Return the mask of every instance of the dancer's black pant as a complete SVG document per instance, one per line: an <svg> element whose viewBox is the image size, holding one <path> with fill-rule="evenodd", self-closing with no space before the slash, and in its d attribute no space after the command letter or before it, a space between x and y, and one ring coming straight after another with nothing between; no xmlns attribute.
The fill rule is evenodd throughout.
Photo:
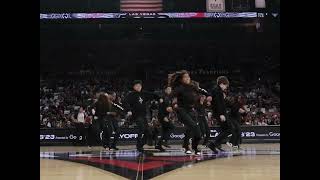
<svg viewBox="0 0 320 180"><path fill-rule="evenodd" d="M201 138L201 132L198 120L197 119L197 113L194 109L190 108L183 108L179 107L177 111L178 119L185 125L186 129L185 136L184 140L183 147L188 147L189 143L189 139L192 138L192 149L196 150L198 145Z"/></svg>
<svg viewBox="0 0 320 180"><path fill-rule="evenodd" d="M198 116L199 122L199 123L202 135L204 138L203 144L207 144L209 140L210 136L210 131L207 120L206 120L205 116L200 115Z"/></svg>
<svg viewBox="0 0 320 180"><path fill-rule="evenodd" d="M95 134L96 137L95 138L99 145L100 143L104 148L109 147L109 141L110 135L112 131L111 122L109 121L108 120L106 116L102 117L100 117L97 119L93 121L93 127Z"/></svg>
<svg viewBox="0 0 320 180"><path fill-rule="evenodd" d="M119 128L117 119L116 119L113 117L112 117L107 120L109 120L111 124L110 123L111 127L111 130L108 130L112 132L111 133L113 133L113 140L110 145L112 145L109 147L116 147L119 137ZM110 134L111 137L112 134Z"/></svg>
<svg viewBox="0 0 320 180"><path fill-rule="evenodd" d="M91 146L95 145L96 141L95 140L96 135L93 128L92 124L90 124L76 123L75 125L77 133L78 138L77 139L76 143L83 145L86 145ZM82 137L80 140L79 137L82 136Z"/></svg>
<svg viewBox="0 0 320 180"><path fill-rule="evenodd" d="M86 137L87 141L87 145L91 147L91 146L95 145L95 132L94 134L92 124L89 124L87 128L87 139Z"/></svg>
<svg viewBox="0 0 320 180"><path fill-rule="evenodd" d="M231 118L232 127L233 129L232 133L232 137L231 137L230 141L234 146L238 146L241 142L241 128L240 123L238 119L235 119Z"/></svg>
<svg viewBox="0 0 320 180"><path fill-rule="evenodd" d="M76 142L77 145L83 145L88 144L87 139L88 133L85 127L85 124L83 123L75 123L76 133L77 137Z"/></svg>
<svg viewBox="0 0 320 180"><path fill-rule="evenodd" d="M219 134L214 140L215 141L210 143L214 143L215 146L220 146L223 142L229 135L233 133L232 123L231 123L230 119L226 119L226 121L222 122L219 120L218 121L218 125L220 125L221 130Z"/></svg>
<svg viewBox="0 0 320 180"><path fill-rule="evenodd" d="M146 136L148 135L148 131L147 127L148 127L147 119L143 116L137 116L135 119L136 124L137 126L138 132L137 143L136 145L137 149L142 149L144 145L146 142Z"/></svg>
<svg viewBox="0 0 320 180"><path fill-rule="evenodd" d="M159 139L158 137L160 134L160 128L158 127L147 127L147 135L145 135L146 137L146 142L147 140L146 144L148 144L150 146L155 145L159 143Z"/></svg>
<svg viewBox="0 0 320 180"><path fill-rule="evenodd" d="M102 136L102 140L103 146L104 148L108 147L111 148L111 146L110 142L113 130L112 120L108 118L107 119L104 123L103 131Z"/></svg>
<svg viewBox="0 0 320 180"><path fill-rule="evenodd" d="M117 141L118 143L119 133L119 129L117 121L114 117L110 116L107 116L105 121L104 122L103 126L102 143L103 147L107 147L112 148L116 147ZM112 136L113 138L113 139L111 138Z"/></svg>
<svg viewBox="0 0 320 180"><path fill-rule="evenodd" d="M158 143L158 145L162 145L163 142L168 142L170 136L170 132L174 129L174 125L169 121L170 122L167 122L162 119L160 122L161 124L161 137Z"/></svg>

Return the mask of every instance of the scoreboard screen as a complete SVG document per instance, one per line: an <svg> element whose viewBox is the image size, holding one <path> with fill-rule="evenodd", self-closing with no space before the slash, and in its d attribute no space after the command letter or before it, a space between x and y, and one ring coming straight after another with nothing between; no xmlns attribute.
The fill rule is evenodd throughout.
<svg viewBox="0 0 320 180"><path fill-rule="evenodd" d="M216 12L227 11L225 12L246 11L254 11L255 7L255 0L40 0L40 12L43 13L98 13L96 12L103 13L112 12L116 13L123 12L212 12L212 10ZM267 0L266 2L277 1L275 0ZM208 11L208 7L212 9Z"/></svg>
<svg viewBox="0 0 320 180"><path fill-rule="evenodd" d="M40 0L40 19L107 19L130 18L255 18L259 17L260 18L272 13L272 17L278 17L279 9L264 10L260 8L264 1L267 8L270 4L270 7L279 6L279 0L267 0L269 1L261 0ZM257 3L259 7L256 8Z"/></svg>

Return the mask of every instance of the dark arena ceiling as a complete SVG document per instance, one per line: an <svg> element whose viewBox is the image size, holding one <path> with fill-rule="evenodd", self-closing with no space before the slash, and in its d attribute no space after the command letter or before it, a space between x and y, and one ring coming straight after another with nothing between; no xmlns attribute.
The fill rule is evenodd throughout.
<svg viewBox="0 0 320 180"><path fill-rule="evenodd" d="M172 63L173 61L189 59L193 61L200 61L203 63L210 63L215 62L231 64L254 62L256 63L262 61L268 57L277 64L280 60L280 15L274 17L270 14L262 18L234 18L226 19L222 18L194 19L88 19L70 19L48 20L40 20L40 64L43 68L56 66L61 67L73 66L85 63L94 63L118 65L126 62L130 62L134 63L138 62L143 63L155 61L166 63ZM112 12L111 9L120 6L115 4L107 9L93 9L99 7L96 0L78 0L79 6L74 6L63 1L59 0L45 0L40 2L40 6L41 13L104 12ZM268 9L265 11L280 11L274 5L273 9ZM174 11L174 6L168 6L167 11ZM181 11L186 11L187 5L185 7L181 6ZM227 2L226 0L226 9L230 8ZM201 11L203 10L189 9L191 11ZM175 0L176 3L182 3L178 0ZM84 9L78 8L85 7Z"/></svg>

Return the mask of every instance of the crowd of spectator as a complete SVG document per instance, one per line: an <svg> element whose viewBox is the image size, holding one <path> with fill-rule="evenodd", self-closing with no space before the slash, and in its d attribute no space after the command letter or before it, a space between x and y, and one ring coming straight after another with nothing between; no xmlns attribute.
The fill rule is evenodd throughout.
<svg viewBox="0 0 320 180"><path fill-rule="evenodd" d="M40 76L40 128L63 128L72 127L73 123L77 121L79 110L83 108L85 116L85 121L88 123L92 122L93 117L90 111L90 107L94 102L99 92L115 91L117 95L116 103L121 104L129 88L130 81L125 78L116 78L103 79L103 80L95 78L85 79L65 79L61 80L55 78L43 79ZM259 81L250 83L246 82L234 83L238 85L231 88L233 95L240 95L244 97L246 102L246 108L247 112L245 116L242 116L241 121L242 125L280 125L280 97L272 91L275 89L280 92L280 83L278 82L273 83L271 87L266 85ZM148 114L151 122L157 118L156 111L157 102L150 103L151 110ZM124 116L119 119L119 125L125 127L134 127L134 123L127 120ZM218 123L210 116L210 108L208 108L208 120L209 126L214 126ZM177 119L175 114L171 114L171 118L175 123L176 126L183 126ZM159 87L152 89L158 93ZM152 82L146 82L146 84L152 84ZM165 84L163 81L158 83Z"/></svg>

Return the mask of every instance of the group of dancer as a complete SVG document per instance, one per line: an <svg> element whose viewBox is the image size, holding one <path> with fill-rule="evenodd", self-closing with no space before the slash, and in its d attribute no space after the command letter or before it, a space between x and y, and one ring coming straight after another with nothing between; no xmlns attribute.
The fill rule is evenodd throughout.
<svg viewBox="0 0 320 180"><path fill-rule="evenodd" d="M217 77L217 86L210 91L202 89L198 82L191 80L189 73L184 70L173 73L168 80L168 84L165 88L163 95L160 95L142 90L142 81L136 79L132 85L132 90L125 98L121 106L114 102L116 94L113 92L108 94L104 93L100 94L98 99L92 107L92 113L95 117L94 130L97 137L100 137L103 147L110 150L118 150L116 146L119 136L119 129L116 116L122 113L131 118L136 124L138 133L136 147L139 152L144 152L143 147L146 143L148 133L147 106L147 102L155 99L159 101L159 107L158 120L161 126L161 137L154 147L162 152L166 150L162 146L168 147L168 143L170 132L175 128L169 117L169 113L176 112L179 121L185 126L185 135L182 146L185 150L185 154L192 154L192 150L197 155L202 154L198 147L201 140L203 139L203 144L209 148L215 153L222 151L221 144L231 135L232 135L228 143L235 150L239 150L239 145L241 142L240 119L241 114L246 113L243 100L239 97L232 97L228 96L229 80L224 76ZM210 141L210 132L206 115L206 102L212 103L212 116L216 119L221 130L217 137Z"/></svg>

